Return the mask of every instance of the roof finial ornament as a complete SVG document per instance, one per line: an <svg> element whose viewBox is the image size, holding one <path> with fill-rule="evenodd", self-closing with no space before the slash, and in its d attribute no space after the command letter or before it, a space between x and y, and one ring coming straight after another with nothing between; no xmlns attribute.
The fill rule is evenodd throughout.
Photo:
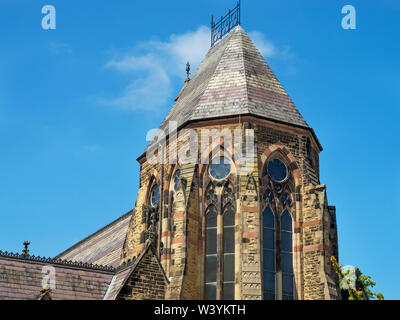
<svg viewBox="0 0 400 320"><path fill-rule="evenodd" d="M187 77L185 81L184 86L185 87L190 80L190 68L191 70L189 60L186 65L186 69Z"/></svg>
<svg viewBox="0 0 400 320"><path fill-rule="evenodd" d="M23 256L26 257L29 255L29 251L28 247L30 244L30 242L29 241L25 241L23 242L24 248L22 251Z"/></svg>
<svg viewBox="0 0 400 320"><path fill-rule="evenodd" d="M191 67L190 69L190 65L189 60L186 65L187 80L191 78L189 78Z"/></svg>
<svg viewBox="0 0 400 320"><path fill-rule="evenodd" d="M184 85L180 92L174 100L176 102L179 98L185 88L190 81L190 65L189 60L186 65L186 69L187 77L185 81L184 80Z"/></svg>

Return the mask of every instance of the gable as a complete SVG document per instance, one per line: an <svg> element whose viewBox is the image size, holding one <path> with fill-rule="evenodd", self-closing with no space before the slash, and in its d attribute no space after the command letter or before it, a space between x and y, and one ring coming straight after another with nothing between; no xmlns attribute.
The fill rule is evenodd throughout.
<svg viewBox="0 0 400 320"><path fill-rule="evenodd" d="M151 249L147 251L128 278L119 293L117 297L118 300L164 300L167 286L167 280L160 264L157 258Z"/></svg>

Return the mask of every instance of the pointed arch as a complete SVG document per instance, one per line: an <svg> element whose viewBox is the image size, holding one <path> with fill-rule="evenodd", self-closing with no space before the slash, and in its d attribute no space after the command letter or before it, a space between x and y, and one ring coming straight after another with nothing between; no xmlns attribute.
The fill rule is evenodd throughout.
<svg viewBox="0 0 400 320"><path fill-rule="evenodd" d="M166 218L170 216L172 216L173 206L175 198L175 194L177 190L178 183L180 182L181 167L178 163L171 168L171 169L168 174L168 180L166 184L165 183L166 187L167 192L166 192L168 196L167 199L168 210L166 210L166 214L164 217ZM175 179L178 178L178 180Z"/></svg>
<svg viewBox="0 0 400 320"><path fill-rule="evenodd" d="M145 197L146 201L146 204L149 204L149 200L151 195L151 190L152 190L154 185L158 185L160 188L160 176L157 170L153 168L151 171L150 170L148 182L146 188L146 193ZM163 190L159 190L161 194L161 192Z"/></svg>
<svg viewBox="0 0 400 320"><path fill-rule="evenodd" d="M293 230L293 226L296 219L296 202L300 201L301 175L300 170L295 159L288 149L282 144L278 142L265 150L260 159L260 197L262 208L264 208L262 219L263 233L262 241L263 251L263 272L264 298L283 299L294 299L295 294L294 277ZM272 268L271 262L268 266L268 260L265 255L272 255L272 249L268 249L271 245L272 231L271 227L266 227L272 217L271 212L274 214L274 230L273 235L274 239L273 256L275 276L274 279L268 271ZM275 291L272 295L272 281L275 280Z"/></svg>
<svg viewBox="0 0 400 320"><path fill-rule="evenodd" d="M231 205L235 206L235 201L236 197L235 196L234 187L231 181L228 180L225 184L223 189L222 192L222 197L221 202L222 208L222 212L224 212L226 206Z"/></svg>
<svg viewBox="0 0 400 320"><path fill-rule="evenodd" d="M222 211L223 215L222 240L222 257L223 271L222 284L223 300L233 300L235 297L235 230L236 220L235 197L233 191L233 186L229 183L227 183L222 194Z"/></svg>
<svg viewBox="0 0 400 320"><path fill-rule="evenodd" d="M267 160L271 158L276 155L280 155L280 158L287 164L288 168L291 172L294 179L295 187L299 187L301 184L301 177L302 175L301 170L297 163L295 158L291 152L280 142L276 142L278 143L273 144L266 148L261 156L259 166L260 170L264 170ZM263 171L259 172L260 176L262 176Z"/></svg>
<svg viewBox="0 0 400 320"><path fill-rule="evenodd" d="M237 242L235 229L237 217L236 210L236 196L234 186L237 184L236 167L229 153L224 152L219 155L230 162L230 173L221 179L216 179L211 176L209 168L211 164L199 166L199 170L201 175L203 190L204 225L204 244L205 248L204 253L204 295L205 299L227 299L231 300L235 298L235 243ZM215 215L217 216L216 220L212 220ZM217 270L214 277L214 271L209 270ZM215 221L216 225L211 226Z"/></svg>
<svg viewBox="0 0 400 320"><path fill-rule="evenodd" d="M202 161L199 165L199 173L201 177L206 177L208 172L208 169L210 165L215 158L224 158L231 162L231 176L236 176L237 174L238 163L235 163L233 158L234 152L233 146L227 149L222 144L218 144L214 149L210 150L205 150L201 156ZM206 158L207 162L205 163L204 164Z"/></svg>

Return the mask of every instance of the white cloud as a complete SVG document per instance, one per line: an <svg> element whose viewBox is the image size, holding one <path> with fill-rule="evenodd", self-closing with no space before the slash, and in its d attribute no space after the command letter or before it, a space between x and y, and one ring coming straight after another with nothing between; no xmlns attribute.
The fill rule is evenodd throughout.
<svg viewBox="0 0 400 320"><path fill-rule="evenodd" d="M151 42L150 45L168 55L173 63L173 68L171 71L185 70L185 65L187 61L190 61L193 70L197 68L205 56L210 47L210 28L201 25L195 32L190 31L184 34L178 35L172 34L168 42Z"/></svg>
<svg viewBox="0 0 400 320"><path fill-rule="evenodd" d="M209 48L209 28L202 26L195 31L190 31L183 34L174 34L170 36L168 41L165 42L152 40L138 45L134 48L133 53L126 55L121 58L114 58L106 63L105 68L112 69L122 73L132 73L133 78L126 88L121 92L119 96L111 99L101 99L100 102L118 108L126 110L157 110L162 106L167 103L173 92L171 84L173 79L176 80L181 79L182 85L185 76L186 62L189 61L193 70L198 66L206 54Z"/></svg>
<svg viewBox="0 0 400 320"><path fill-rule="evenodd" d="M98 102L125 110L147 110L151 111L158 110L168 102L172 103L173 94L177 93L172 91L173 87L172 83L182 81L182 86L186 75L185 71L187 60L191 65L192 75L203 59L210 47L210 29L205 26L200 26L197 30L188 32L181 34L172 34L167 41L162 41L152 40L138 44L131 52L123 56L115 57L105 64L105 68L126 74L131 74L132 78L129 84L120 93L117 97L111 98L103 98ZM278 52L274 44L266 39L263 33L257 31L249 32L249 35L264 57L274 57Z"/></svg>
<svg viewBox="0 0 400 320"><path fill-rule="evenodd" d="M145 56L128 56L119 60L112 60L107 63L105 67L114 69L120 72L133 72L137 76L131 82L123 91L119 97L111 99L102 99L101 102L124 110L153 110L166 103L171 89L170 79L159 57L149 54Z"/></svg>
<svg viewBox="0 0 400 320"><path fill-rule="evenodd" d="M251 39L254 43L255 45L263 56L267 58L270 58L277 54L277 50L274 44L266 39L264 34L261 32L257 31L253 31L249 33L250 40Z"/></svg>
<svg viewBox="0 0 400 320"><path fill-rule="evenodd" d="M295 58L295 56L291 50L290 46L286 46L282 48L278 48L274 43L268 40L262 32L257 31L249 32L249 36L264 58L268 59L273 58L286 60Z"/></svg>

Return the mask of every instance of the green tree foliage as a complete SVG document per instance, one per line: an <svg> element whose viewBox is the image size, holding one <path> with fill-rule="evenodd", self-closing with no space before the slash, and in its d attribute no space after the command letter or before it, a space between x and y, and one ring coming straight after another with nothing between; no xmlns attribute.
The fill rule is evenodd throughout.
<svg viewBox="0 0 400 320"><path fill-rule="evenodd" d="M377 284L373 281L372 281L370 276L362 274L358 267L352 270L343 270L343 266L338 264L337 260L332 255L331 260L332 264L338 276L339 280L339 286L342 291L347 290L349 295L349 300L363 300L372 299L383 300L385 296L381 293L373 293L371 289ZM350 272L354 272L356 276L355 282L355 286L351 283L350 276Z"/></svg>

